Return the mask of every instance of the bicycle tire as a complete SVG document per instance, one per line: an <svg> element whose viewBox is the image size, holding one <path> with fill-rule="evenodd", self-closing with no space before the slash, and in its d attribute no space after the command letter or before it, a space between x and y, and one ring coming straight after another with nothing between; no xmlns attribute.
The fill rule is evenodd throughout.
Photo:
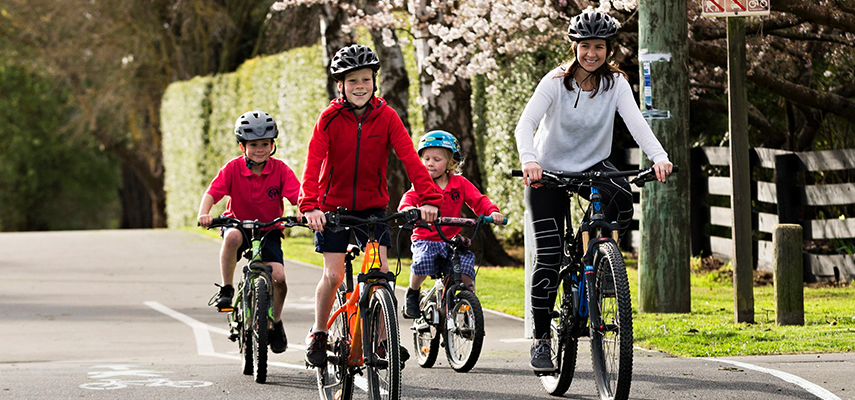
<svg viewBox="0 0 855 400"><path fill-rule="evenodd" d="M254 292L252 299L251 332L253 341L252 344L252 353L254 357L254 370L253 374L255 382L260 383L265 383L267 375L268 341L268 324L269 296L267 279L263 276L257 276L254 282Z"/></svg>
<svg viewBox="0 0 855 400"><path fill-rule="evenodd" d="M420 315L414 322L413 328L414 349L418 363L422 368L431 368L435 363L439 353L440 335L437 327L427 322L426 316L431 317L437 309L437 303L434 298L424 305L426 307L421 310ZM420 292L420 305L429 290L427 289Z"/></svg>
<svg viewBox="0 0 855 400"><path fill-rule="evenodd" d="M351 342L347 312L342 312L336 318L329 330L328 343L328 348L332 350L333 356L328 358L327 366L320 368L315 368L320 396L323 400L348 400L352 398L354 377L353 372L348 366L348 358ZM337 310L345 304L346 300L344 285L336 291L332 310Z"/></svg>
<svg viewBox="0 0 855 400"><path fill-rule="evenodd" d="M555 345L552 360L557 369L552 373L539 373L540 381L545 391L549 394L555 396L562 396L570 387L574 378L578 347L578 338L573 333L573 317L572 292L571 288L572 280L569 275L563 274L558 290L557 317L551 321L551 337Z"/></svg>
<svg viewBox="0 0 855 400"><path fill-rule="evenodd" d="M590 327L593 370L600 399L607 400L622 400L628 398L631 384L633 348L632 314L630 294L624 261L621 252L613 241L598 245L594 260L596 274L594 282L592 307L598 307L604 325L602 329L594 326Z"/></svg>
<svg viewBox="0 0 855 400"><path fill-rule="evenodd" d="M238 329L238 341L242 362L242 371L244 375L253 375L254 368L253 345L252 334L248 322L244 319L246 315L245 311L249 306L243 295L243 284L238 290L239 298L237 299L235 308L231 314L233 320L237 323Z"/></svg>
<svg viewBox="0 0 855 400"><path fill-rule="evenodd" d="M479 358L483 343L484 331L484 323L483 312L480 302L473 291L463 290L456 295L448 316L450 323L446 323L444 334L446 356L451 367L457 372L467 372L473 368Z"/></svg>
<svg viewBox="0 0 855 400"><path fill-rule="evenodd" d="M371 353L370 358L376 361L372 363L365 362L368 380L368 398L374 400L399 400L401 393L401 375L402 367L400 359L400 340L396 309L392 294L385 287L377 287L373 290L366 315L367 323L364 327L364 346L370 346Z"/></svg>

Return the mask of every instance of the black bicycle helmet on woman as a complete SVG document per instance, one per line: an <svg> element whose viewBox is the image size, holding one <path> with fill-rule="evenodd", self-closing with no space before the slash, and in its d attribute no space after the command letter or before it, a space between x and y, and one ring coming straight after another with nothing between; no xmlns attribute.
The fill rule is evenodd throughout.
<svg viewBox="0 0 855 400"><path fill-rule="evenodd" d="M330 64L330 72L334 80L341 81L348 72L364 68L370 68L376 73L380 67L380 61L376 54L367 46L355 44L343 48L336 52Z"/></svg>
<svg viewBox="0 0 855 400"><path fill-rule="evenodd" d="M607 14L596 11L586 11L572 18L571 22L568 28L568 35L569 39L576 42L588 39L609 39L613 37L617 34L617 25L614 19Z"/></svg>
<svg viewBox="0 0 855 400"><path fill-rule="evenodd" d="M265 139L269 138L274 139L278 137L278 128L276 123L272 117L265 111L250 111L243 114L236 120L235 125L234 133L238 142L243 143L252 140Z"/></svg>

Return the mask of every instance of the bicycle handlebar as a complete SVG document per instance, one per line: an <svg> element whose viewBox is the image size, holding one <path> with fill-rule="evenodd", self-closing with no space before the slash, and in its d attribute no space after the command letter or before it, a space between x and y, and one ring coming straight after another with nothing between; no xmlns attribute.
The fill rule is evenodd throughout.
<svg viewBox="0 0 855 400"><path fill-rule="evenodd" d="M405 224L411 224L420 221L421 217L419 209L411 209L405 211L392 214L385 217L381 217L369 216L369 218L361 218L345 214L341 211L326 212L325 215L327 221L326 226L333 228L342 226L353 227L372 224L386 224L390 221L402 218L406 220Z"/></svg>
<svg viewBox="0 0 855 400"><path fill-rule="evenodd" d="M476 218L448 217L438 217L434 224L434 225L445 226L470 227L475 227L479 225L490 224L494 222L493 217L481 215ZM507 225L508 221L507 217L503 218L502 225Z"/></svg>
<svg viewBox="0 0 855 400"><path fill-rule="evenodd" d="M456 237L460 237L460 244L467 248L471 246L471 242L477 233L479 226L495 222L491 216L480 215L476 218L452 217L438 217L433 223L440 238L447 243L454 244L455 238ZM440 228L442 226L469 227L474 228L471 237L465 237L459 234L455 235L455 237L448 238ZM505 217L502 222L502 225L506 225L509 220Z"/></svg>
<svg viewBox="0 0 855 400"><path fill-rule="evenodd" d="M242 227L245 229L261 229L280 224L285 227L289 228L295 226L300 226L307 227L305 216L299 222L296 217L291 216L285 217L278 217L271 221L263 223L256 220L240 220L235 218L223 216L212 218L212 223L207 227L208 229L218 227Z"/></svg>
<svg viewBox="0 0 855 400"><path fill-rule="evenodd" d="M655 170L651 167L645 169L618 171L602 171L572 172L543 170L543 176L548 181L558 182L564 180L584 181L591 180L599 180L611 178L636 176L636 178L630 180L629 183L634 184L638 187L642 187L647 182L656 180ZM523 170L511 170L511 175L515 177L523 177ZM677 173L679 169L678 165L674 165L671 173ZM544 182L543 178L540 182Z"/></svg>

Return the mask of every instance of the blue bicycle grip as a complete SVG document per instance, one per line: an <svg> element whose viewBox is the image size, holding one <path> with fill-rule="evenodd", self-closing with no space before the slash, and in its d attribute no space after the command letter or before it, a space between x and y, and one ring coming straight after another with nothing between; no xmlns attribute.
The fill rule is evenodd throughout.
<svg viewBox="0 0 855 400"><path fill-rule="evenodd" d="M489 216L485 216L484 218L483 216L484 222L488 224L493 223L493 217ZM503 217L503 220L502 225L507 225L508 221L508 219L507 217Z"/></svg>

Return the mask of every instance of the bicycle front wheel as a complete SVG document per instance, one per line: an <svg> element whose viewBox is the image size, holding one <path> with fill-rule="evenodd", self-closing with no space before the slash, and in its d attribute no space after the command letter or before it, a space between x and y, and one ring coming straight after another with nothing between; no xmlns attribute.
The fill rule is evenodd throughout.
<svg viewBox="0 0 855 400"><path fill-rule="evenodd" d="M249 305L245 300L243 296L243 285L241 285L236 293L237 297L234 310L229 315L230 326L234 326L237 331L237 336L242 362L243 375L253 375L254 367L253 354L252 335L249 322L245 320L246 315L245 311Z"/></svg>
<svg viewBox="0 0 855 400"><path fill-rule="evenodd" d="M557 297L557 304L555 314L556 318L551 321L551 335L553 346L552 360L557 369L550 373L539 373L542 386L547 393L554 396L562 396L570 387L574 377L578 346L578 338L573 333L573 281L569 275L562 274Z"/></svg>
<svg viewBox="0 0 855 400"><path fill-rule="evenodd" d="M392 295L386 288L378 287L373 291L366 315L365 337L364 346L368 346L371 353L366 361L366 367L368 378L368 390L370 399L400 399L401 385L400 337L397 316Z"/></svg>
<svg viewBox="0 0 855 400"><path fill-rule="evenodd" d="M267 374L268 320L269 299L268 290L268 282L264 276L260 276L255 279L254 286L254 292L252 298L252 309L251 322L252 346L254 358L254 378L256 383L265 383Z"/></svg>
<svg viewBox="0 0 855 400"><path fill-rule="evenodd" d="M602 400L621 399L628 399L632 376L633 340L631 301L624 261L619 249L614 243L605 243L598 246L594 261L596 274L594 281L592 307L598 307L602 326L590 326L593 369L599 395Z"/></svg>
<svg viewBox="0 0 855 400"><path fill-rule="evenodd" d="M427 318L433 318L434 313L437 312L437 302L433 298L427 303L424 309L420 310L420 315L414 322L413 329L415 353L419 364L422 368L430 368L435 364L439 351L440 335L437 327L428 322ZM420 294L420 304L421 304L428 290L423 290Z"/></svg>
<svg viewBox="0 0 855 400"><path fill-rule="evenodd" d="M473 368L479 357L482 348L484 333L484 325L483 312L480 302L474 292L464 290L457 294L453 304L449 311L444 335L446 355L450 365L457 372L467 372Z"/></svg>
<svg viewBox="0 0 855 400"><path fill-rule="evenodd" d="M343 311L336 318L328 333L328 347L333 353L328 358L326 366L321 368L316 368L319 392L322 399L327 400L348 400L352 398L354 376L348 365L348 355L350 354L351 342L347 312ZM336 292L332 310L339 310L346 302L344 285Z"/></svg>

